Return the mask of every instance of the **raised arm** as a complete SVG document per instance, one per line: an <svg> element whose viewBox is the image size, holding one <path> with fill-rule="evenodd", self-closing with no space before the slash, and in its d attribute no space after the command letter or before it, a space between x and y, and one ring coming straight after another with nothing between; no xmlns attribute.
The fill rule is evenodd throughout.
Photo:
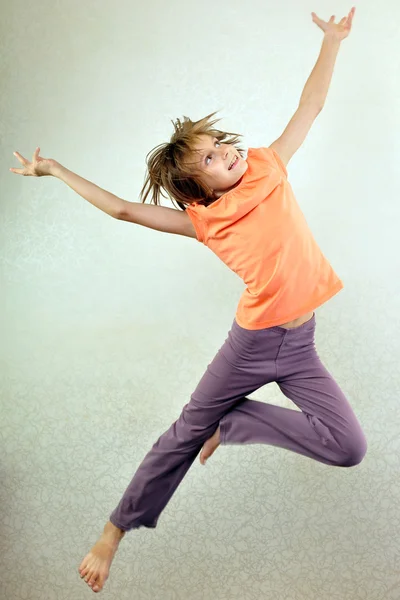
<svg viewBox="0 0 400 600"><path fill-rule="evenodd" d="M320 53L315 66L305 86L300 99L299 106L281 136L270 145L278 154L286 166L293 155L303 143L318 115L324 106L330 85L337 56L342 42L350 33L355 12L354 6L346 18L345 17L336 25L334 14L328 22L321 20L313 13L313 21L325 32Z"/></svg>

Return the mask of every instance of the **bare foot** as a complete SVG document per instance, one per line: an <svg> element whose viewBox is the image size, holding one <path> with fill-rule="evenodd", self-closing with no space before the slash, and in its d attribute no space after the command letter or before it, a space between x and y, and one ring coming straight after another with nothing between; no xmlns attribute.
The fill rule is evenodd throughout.
<svg viewBox="0 0 400 600"><path fill-rule="evenodd" d="M214 452L220 444L220 428L219 425L212 437L207 440L204 445L200 454L200 461L202 465L205 465L206 461Z"/></svg>
<svg viewBox="0 0 400 600"><path fill-rule="evenodd" d="M110 567L120 541L124 535L125 532L116 527L110 522L105 525L103 533L100 538L83 560L80 565L79 570L80 575L94 592L99 592L103 587L105 582L108 577Z"/></svg>

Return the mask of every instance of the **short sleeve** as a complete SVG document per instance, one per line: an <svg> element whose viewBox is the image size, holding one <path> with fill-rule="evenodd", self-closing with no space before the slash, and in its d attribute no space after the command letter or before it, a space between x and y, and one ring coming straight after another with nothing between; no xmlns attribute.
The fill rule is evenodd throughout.
<svg viewBox="0 0 400 600"><path fill-rule="evenodd" d="M277 152L272 148L270 147L265 149L269 151L272 153L275 162L278 166L280 171L285 177L286 178L288 177L288 173L286 168L282 160Z"/></svg>
<svg viewBox="0 0 400 600"><path fill-rule="evenodd" d="M194 227L198 241L204 244L205 240L205 234L204 221L202 217L199 213L199 210L196 205L188 205L186 208L186 212L190 219Z"/></svg>
<svg viewBox="0 0 400 600"><path fill-rule="evenodd" d="M287 179L288 175L286 167L278 153L271 147L261 147L257 148L249 148L248 154L248 158L253 159L260 163L268 164L272 169L276 171L286 179Z"/></svg>

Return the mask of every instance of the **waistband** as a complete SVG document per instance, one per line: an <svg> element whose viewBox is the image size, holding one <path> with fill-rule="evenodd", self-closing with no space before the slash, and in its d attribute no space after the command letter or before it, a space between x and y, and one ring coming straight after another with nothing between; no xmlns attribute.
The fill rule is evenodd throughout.
<svg viewBox="0 0 400 600"><path fill-rule="evenodd" d="M302 331L310 330L314 328L316 324L316 315L314 311L312 318L307 321L301 325L296 327L287 329L287 328L280 326L274 326L267 328L260 329L254 330L247 329L240 326L235 319L234 322L235 327L239 328L243 333L245 332L250 335L251 334L257 334L257 332L279 332L288 336L293 336Z"/></svg>
<svg viewBox="0 0 400 600"><path fill-rule="evenodd" d="M296 327L287 329L281 326L274 326L268 329L275 330L276 330L284 332L295 332L300 330L310 328L316 325L316 318L315 313L314 311L312 318L307 321L301 325Z"/></svg>

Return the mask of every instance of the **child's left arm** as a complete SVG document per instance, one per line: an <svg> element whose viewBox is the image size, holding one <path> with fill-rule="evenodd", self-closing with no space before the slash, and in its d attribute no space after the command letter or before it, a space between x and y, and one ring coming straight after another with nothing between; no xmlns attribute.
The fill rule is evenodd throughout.
<svg viewBox="0 0 400 600"><path fill-rule="evenodd" d="M278 154L285 166L304 141L311 127L324 105L332 78L334 67L341 42L350 34L355 8L352 8L348 16L343 18L338 24L333 23L336 16L332 16L329 22L324 22L312 13L314 22L324 31L324 37L320 54L316 64L304 88L297 110L281 136L270 145Z"/></svg>

